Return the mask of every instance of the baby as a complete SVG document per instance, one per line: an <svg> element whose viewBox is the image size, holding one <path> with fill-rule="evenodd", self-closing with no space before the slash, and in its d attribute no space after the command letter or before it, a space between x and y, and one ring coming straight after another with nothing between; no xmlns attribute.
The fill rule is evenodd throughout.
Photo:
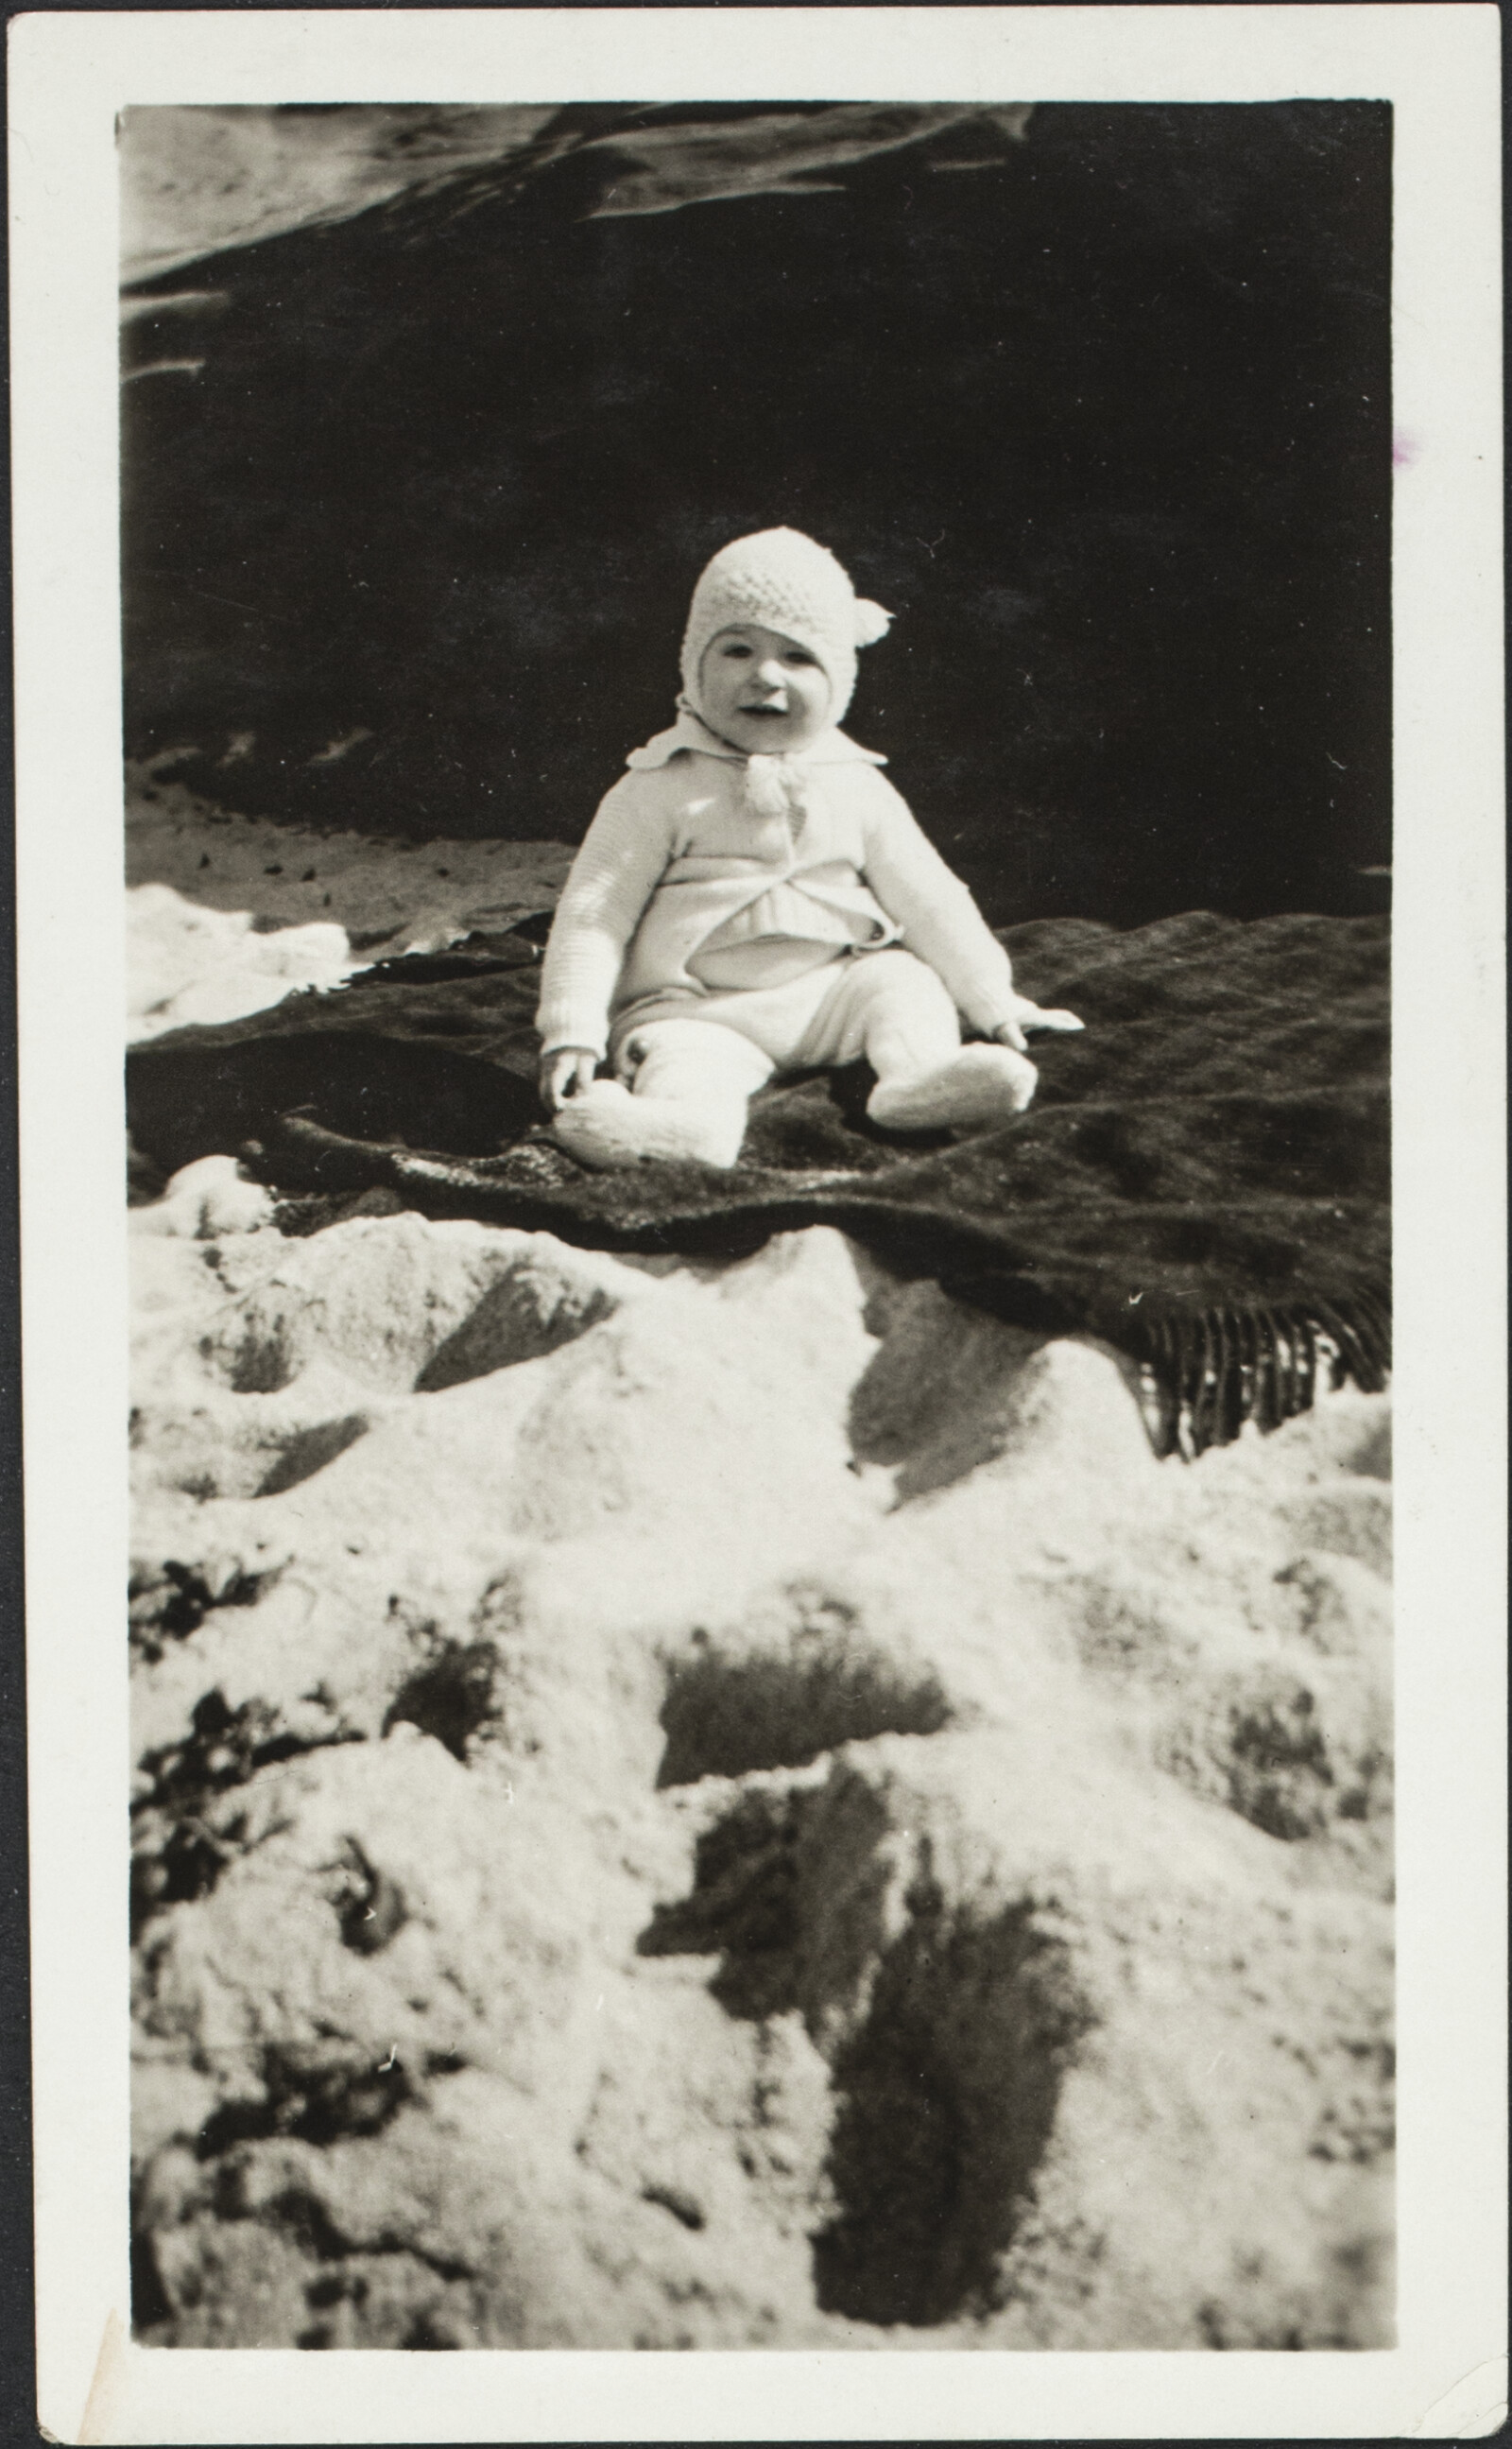
<svg viewBox="0 0 1512 2449"><path fill-rule="evenodd" d="M1015 993L1008 955L879 768L884 762L838 730L855 685L857 648L885 635L890 616L857 596L841 564L804 534L778 528L737 540L714 555L696 587L683 644L677 723L627 758L628 772L604 797L572 866L546 946L537 1023L543 1041L541 1090L558 1139L586 1165L615 1168L651 1157L735 1165L752 1095L775 1075L868 1059L877 1076L867 1109L874 1123L896 1131L1000 1123L1028 1106L1038 1075L1024 1052L1025 1029L1078 1030L1074 1014L1043 1011ZM963 1044L961 1019L985 1042Z"/></svg>

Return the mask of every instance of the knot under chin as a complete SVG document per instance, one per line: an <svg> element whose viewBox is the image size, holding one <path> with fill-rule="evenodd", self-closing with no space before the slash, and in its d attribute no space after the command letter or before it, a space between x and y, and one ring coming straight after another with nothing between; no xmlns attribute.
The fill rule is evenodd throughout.
<svg viewBox="0 0 1512 2449"><path fill-rule="evenodd" d="M758 754L747 758L743 777L743 807L752 820L778 818L789 823L795 837L810 814L823 809L825 803L819 783L806 769L785 757Z"/></svg>
<svg viewBox="0 0 1512 2449"><path fill-rule="evenodd" d="M796 809L797 779L784 759L776 756L756 753L747 759L744 770L744 801L750 814L756 818L787 817Z"/></svg>

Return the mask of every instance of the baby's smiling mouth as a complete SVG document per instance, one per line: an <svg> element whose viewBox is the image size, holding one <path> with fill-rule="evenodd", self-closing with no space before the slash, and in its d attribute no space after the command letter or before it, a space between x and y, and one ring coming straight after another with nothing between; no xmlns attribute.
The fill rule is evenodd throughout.
<svg viewBox="0 0 1512 2449"><path fill-rule="evenodd" d="M788 711L787 707L766 703L756 704L744 704L738 710L746 716L767 717L785 719Z"/></svg>

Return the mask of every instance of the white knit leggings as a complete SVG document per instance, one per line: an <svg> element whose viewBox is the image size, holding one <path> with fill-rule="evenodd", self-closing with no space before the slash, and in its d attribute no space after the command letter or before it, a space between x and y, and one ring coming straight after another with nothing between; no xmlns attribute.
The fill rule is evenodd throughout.
<svg viewBox="0 0 1512 2449"><path fill-rule="evenodd" d="M868 1107L875 1121L888 1121L888 1090L934 1072L961 1050L960 1027L954 1002L937 974L915 956L898 948L836 962L775 988L712 994L697 1006L699 1017L660 1017L632 1027L615 1049L615 1069L636 1095L699 1108L716 1139L730 1139L732 1160L743 1134L748 1101L775 1073L843 1065L866 1056L878 1077Z"/></svg>

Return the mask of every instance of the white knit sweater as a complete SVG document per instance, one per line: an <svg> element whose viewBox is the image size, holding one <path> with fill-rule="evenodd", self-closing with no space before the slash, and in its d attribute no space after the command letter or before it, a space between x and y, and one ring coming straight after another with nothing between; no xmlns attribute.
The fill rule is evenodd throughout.
<svg viewBox="0 0 1512 2449"><path fill-rule="evenodd" d="M1014 1010L1011 966L967 889L925 837L903 799L877 770L883 761L833 729L784 764L793 770L800 815L755 817L743 787L746 760L684 711L675 726L628 758L629 770L603 799L570 871L546 948L537 1021L545 1051L568 1046L604 1053L613 1021L669 993L696 998L709 991L689 966L706 946L777 935L840 946L901 942L940 974L967 1024L988 1036Z"/></svg>

